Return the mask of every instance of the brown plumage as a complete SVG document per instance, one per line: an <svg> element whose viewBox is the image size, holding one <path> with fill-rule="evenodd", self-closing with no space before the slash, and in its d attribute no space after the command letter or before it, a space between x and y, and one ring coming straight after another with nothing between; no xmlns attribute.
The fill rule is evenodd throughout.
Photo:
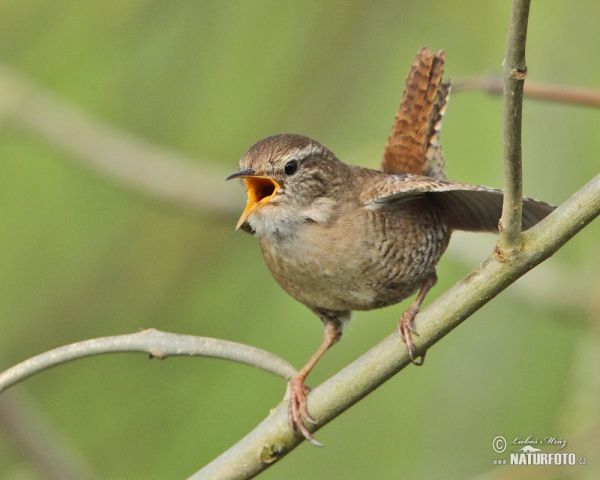
<svg viewBox="0 0 600 480"><path fill-rule="evenodd" d="M426 49L421 49L411 71L380 171L345 164L321 144L307 137L291 134L276 135L262 140L249 149L240 160L240 171L228 177L244 179L248 194L248 202L237 226L256 235L266 262L275 279L289 294L312 310L325 324L325 341L291 383L289 426L313 443L318 444L303 422L314 423L307 410L305 378L323 353L340 339L344 323L349 320L352 311L376 309L397 303L418 291L416 299L401 317L398 328L414 362L416 352L411 337L413 321L426 294L436 281L435 267L446 248L453 230L485 231L496 232L502 208L502 194L500 190L445 180L439 138L440 123L448 96L449 83L441 83L444 53L434 55ZM549 214L555 207L530 199L523 199L523 228L527 229Z"/></svg>
<svg viewBox="0 0 600 480"><path fill-rule="evenodd" d="M442 82L446 54L442 50L436 54L423 46L417 54L408 76L400 105L394 121L392 132L386 145L380 170L388 174L408 174L423 175L439 179L445 179L444 163L439 138L442 120L449 97L451 86L450 80Z"/></svg>

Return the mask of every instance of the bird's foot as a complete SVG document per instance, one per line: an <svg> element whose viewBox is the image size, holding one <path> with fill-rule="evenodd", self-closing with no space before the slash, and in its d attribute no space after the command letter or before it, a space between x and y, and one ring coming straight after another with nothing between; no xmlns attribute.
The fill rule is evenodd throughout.
<svg viewBox="0 0 600 480"><path fill-rule="evenodd" d="M410 358L413 364L417 366L423 365L426 353L424 352L420 355L421 361L416 361L415 357L416 349L412 340L411 333L418 335L414 327L414 319L419 312L419 308L415 306L411 306L403 313L398 325L398 330L403 340L407 347Z"/></svg>
<svg viewBox="0 0 600 480"><path fill-rule="evenodd" d="M306 400L306 395L312 390L304 384L304 378L296 376L290 383L290 401L288 413L288 423L293 433L298 436L302 436L312 444L320 447L324 446L316 440L312 434L306 427L304 422L316 425L317 423L308 412Z"/></svg>

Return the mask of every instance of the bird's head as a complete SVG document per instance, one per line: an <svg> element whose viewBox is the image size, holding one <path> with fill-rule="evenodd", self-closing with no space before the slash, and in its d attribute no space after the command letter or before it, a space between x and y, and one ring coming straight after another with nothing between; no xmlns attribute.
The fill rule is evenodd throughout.
<svg viewBox="0 0 600 480"><path fill-rule="evenodd" d="M308 219L317 221L310 216L315 202L328 196L332 186L332 180L337 178L335 170L344 165L326 148L316 141L304 136L293 134L280 134L263 139L251 147L240 159L240 171L228 176L227 180L238 178L243 179L247 191L248 199L246 207L237 223L236 230L248 222L256 232L258 223L273 225L283 221L293 222Z"/></svg>

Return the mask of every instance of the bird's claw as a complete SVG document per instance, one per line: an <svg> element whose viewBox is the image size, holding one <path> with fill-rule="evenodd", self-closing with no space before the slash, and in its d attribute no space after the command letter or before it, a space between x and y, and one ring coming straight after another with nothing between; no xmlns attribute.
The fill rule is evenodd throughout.
<svg viewBox="0 0 600 480"><path fill-rule="evenodd" d="M319 423L311 417L307 409L306 396L311 389L305 385L303 379L299 378L294 378L290 385L290 402L288 412L288 423L290 428L295 435L303 437L311 443L316 446L322 447L323 445L315 439L311 432L306 427L305 422L315 425Z"/></svg>
<svg viewBox="0 0 600 480"><path fill-rule="evenodd" d="M418 336L414 326L414 319L419 312L419 308L408 308L403 314L398 324L398 330L407 348L411 361L415 366L419 366L423 365L426 353L426 352L420 355L421 360L417 361L415 358L416 349L412 340L411 333Z"/></svg>

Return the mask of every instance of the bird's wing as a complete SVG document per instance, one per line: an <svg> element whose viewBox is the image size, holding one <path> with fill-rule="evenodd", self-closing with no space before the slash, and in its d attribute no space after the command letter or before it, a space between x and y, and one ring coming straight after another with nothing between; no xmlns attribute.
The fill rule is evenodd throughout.
<svg viewBox="0 0 600 480"><path fill-rule="evenodd" d="M503 191L487 187L434 179L429 177L409 175L378 176L378 180L364 190L361 199L366 208L374 209L383 208L401 208L402 203L427 196L442 208L448 219L450 227L457 230L498 232L498 222L502 214ZM534 199L523 198L522 229L527 230L551 213L556 207Z"/></svg>
<svg viewBox="0 0 600 480"><path fill-rule="evenodd" d="M395 118L392 130L384 151L380 171L387 174L409 174L424 175L440 179L445 178L443 157L439 137L442 119L450 93L450 81L442 82L445 57L445 52L441 51L436 54L423 46L417 54L405 84L405 88L399 108Z"/></svg>

